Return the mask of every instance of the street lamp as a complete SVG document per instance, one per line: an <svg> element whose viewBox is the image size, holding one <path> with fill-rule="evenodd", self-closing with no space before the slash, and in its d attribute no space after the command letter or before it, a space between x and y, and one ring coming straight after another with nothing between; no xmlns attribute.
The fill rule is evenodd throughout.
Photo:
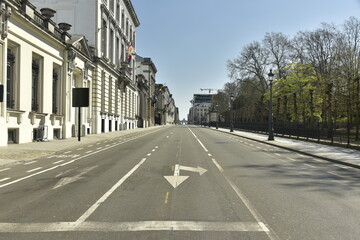
<svg viewBox="0 0 360 240"><path fill-rule="evenodd" d="M216 109L216 129L218 129L218 123L219 117L219 113L218 109L219 105L217 104L215 105Z"/></svg>
<svg viewBox="0 0 360 240"><path fill-rule="evenodd" d="M230 125L230 132L231 132L235 131L233 129L233 105L234 97L232 94L230 97L231 107L230 115L231 113L230 122L231 122Z"/></svg>
<svg viewBox="0 0 360 240"><path fill-rule="evenodd" d="M272 72L272 69L270 69L270 71L268 75L269 79L270 91L269 108L269 133L268 140L274 140L274 133L273 124L273 120L272 105L273 107L272 98L272 83L274 75Z"/></svg>

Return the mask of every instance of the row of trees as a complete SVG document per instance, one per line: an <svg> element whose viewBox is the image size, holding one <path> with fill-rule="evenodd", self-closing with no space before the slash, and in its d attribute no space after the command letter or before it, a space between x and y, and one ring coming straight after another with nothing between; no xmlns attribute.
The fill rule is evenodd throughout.
<svg viewBox="0 0 360 240"><path fill-rule="evenodd" d="M343 124L347 129L352 128L356 135L356 139L359 140L360 114L360 20L352 16L340 26L324 23L318 28L312 31L299 31L294 37L289 37L282 33L267 33L262 41L255 41L245 46L236 58L228 61L227 65L231 82L226 83L222 91L218 92L214 99L220 109L229 109L229 95L236 96L233 105L235 122L252 122L267 121L268 112L269 88L268 74L271 67L276 75L273 84L273 111L275 121L280 122L305 123L323 122L327 127L332 129Z"/></svg>

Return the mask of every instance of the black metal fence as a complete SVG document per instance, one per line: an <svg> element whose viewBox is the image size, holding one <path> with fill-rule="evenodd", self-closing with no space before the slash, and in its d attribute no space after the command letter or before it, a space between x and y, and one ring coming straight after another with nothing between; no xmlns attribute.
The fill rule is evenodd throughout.
<svg viewBox="0 0 360 240"><path fill-rule="evenodd" d="M311 122L307 123L279 122L274 122L274 132L275 136L279 136L283 137L294 138L303 140L312 141L334 145L339 145L353 148L360 149L360 140L356 133L355 129L347 124L333 124L316 122L312 123ZM268 122L234 122L234 129L244 131L259 133L268 134L269 127ZM230 122L211 122L209 126L215 127L217 126L223 128L230 128Z"/></svg>

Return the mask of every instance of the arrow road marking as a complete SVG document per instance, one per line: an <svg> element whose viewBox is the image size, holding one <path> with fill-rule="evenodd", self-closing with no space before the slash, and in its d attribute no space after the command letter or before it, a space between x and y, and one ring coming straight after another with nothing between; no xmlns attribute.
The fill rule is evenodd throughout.
<svg viewBox="0 0 360 240"><path fill-rule="evenodd" d="M178 186L188 178L190 176L180 176L180 170L190 171L194 172L198 172L200 176L204 174L207 170L200 167L194 168L193 167L181 166L178 164L176 164L175 167L173 176L164 176L165 179L175 188Z"/></svg>
<svg viewBox="0 0 360 240"><path fill-rule="evenodd" d="M180 165L178 164L175 165L174 176L164 176L167 181L175 188L178 186L190 176L180 176Z"/></svg>
<svg viewBox="0 0 360 240"><path fill-rule="evenodd" d="M96 166L85 168L82 172L77 175L73 177L67 177L60 179L56 185L52 188L55 189L61 187L74 182L84 178L84 177L81 176L89 172L98 166L96 164Z"/></svg>
<svg viewBox="0 0 360 240"><path fill-rule="evenodd" d="M204 174L206 171L207 173L207 170L198 166L197 168L190 167L184 166L180 166L179 169L182 170L188 171L197 172L201 175L200 176Z"/></svg>

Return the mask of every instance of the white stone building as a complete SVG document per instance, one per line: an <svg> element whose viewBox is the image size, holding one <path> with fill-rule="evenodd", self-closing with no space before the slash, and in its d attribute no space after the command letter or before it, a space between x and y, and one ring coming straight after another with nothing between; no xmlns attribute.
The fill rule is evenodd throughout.
<svg viewBox="0 0 360 240"><path fill-rule="evenodd" d="M137 127L138 103L138 95L137 86L135 78L135 63L134 56L129 60L129 49L133 49L133 53L135 53L136 41L136 28L140 24L134 9L130 0L79 0L75 1L41 0L32 0L30 1L40 9L45 7L55 9L57 13L53 19L57 22L66 22L72 25L72 29L68 33L85 35L88 40L88 44L93 48L93 52L95 56L95 63L94 76L92 90L93 97L92 108L92 112L94 125L90 133L97 133L123 129L131 129Z"/></svg>
<svg viewBox="0 0 360 240"><path fill-rule="evenodd" d="M72 107L72 87L91 87L93 80L93 70L92 59L85 37L77 36L71 39L67 31L69 26L65 24L59 24L60 30L51 19L52 13L46 11L41 14L35 10L34 6L29 3L9 0L1 2L0 20L1 22L0 57L0 84L4 89L4 101L0 103L0 146L6 146L9 142L20 143L30 142L36 140L48 140L71 137L77 134L74 125L80 120L76 118L76 111ZM82 126L82 135L87 134L92 125L90 108L84 108L80 122Z"/></svg>

